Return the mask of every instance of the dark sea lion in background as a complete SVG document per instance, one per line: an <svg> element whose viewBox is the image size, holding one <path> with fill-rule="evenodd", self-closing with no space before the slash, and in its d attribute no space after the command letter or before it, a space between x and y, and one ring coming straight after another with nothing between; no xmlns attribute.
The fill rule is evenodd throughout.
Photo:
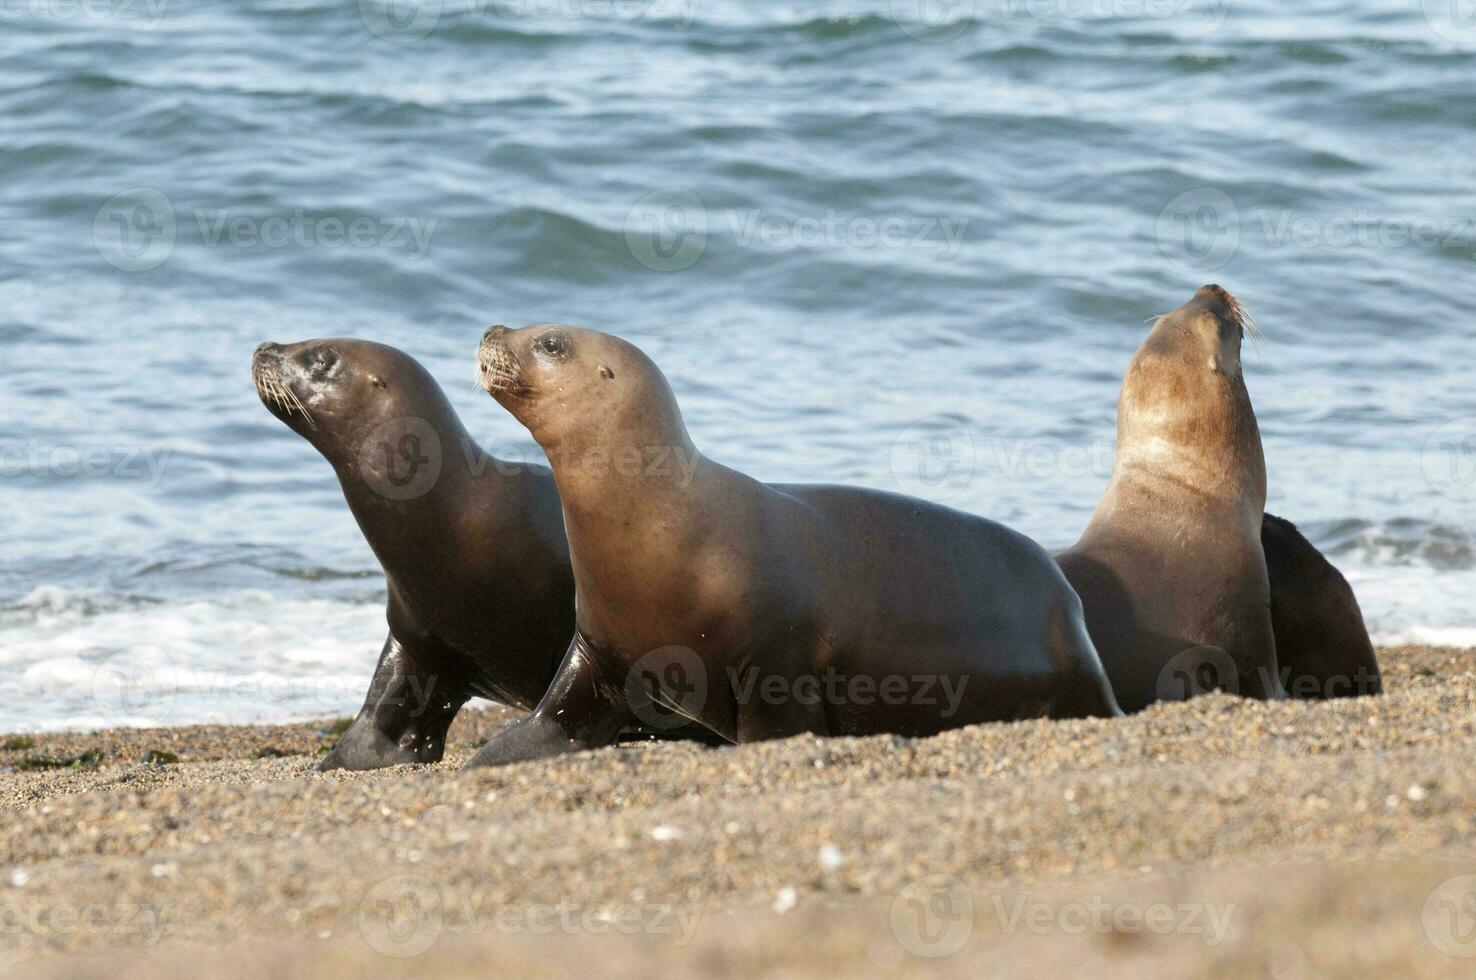
<svg viewBox="0 0 1476 980"><path fill-rule="evenodd" d="M462 425L439 385L417 361L393 347L358 340L330 339L288 345L262 344L253 358L252 374L262 401L273 414L310 443L333 465L352 513L387 575L389 632L361 712L318 769L368 769L403 763L429 763L441 760L448 727L461 706L474 695L529 709L538 703L553 676L574 626L572 575L555 484L547 468L492 458L481 450Z"/></svg>
<svg viewBox="0 0 1476 980"><path fill-rule="evenodd" d="M483 382L495 399L526 426L548 455L560 493L576 578L577 628L557 677L533 714L487 742L470 764L501 765L600 747L649 709L667 709L737 743L796 735L928 734L980 722L1039 717L1113 716L1120 713L1086 629L1079 601L1048 554L1029 538L991 521L895 494L837 486L768 485L704 458L691 443L672 391L659 368L634 346L613 336L564 326L536 326L515 330L495 326L484 335L479 354Z"/></svg>
<svg viewBox="0 0 1476 980"><path fill-rule="evenodd" d="M1207 285L1176 311L1158 319L1127 370L1118 407L1117 454L1110 483L1080 541L1056 557L1085 606L1088 625L1122 709L1134 712L1157 700L1178 700L1214 687L1261 699L1283 698L1271 614L1267 565L1261 539L1266 492L1266 470L1258 426L1241 373L1241 343L1251 320L1234 297L1218 285Z"/></svg>
<svg viewBox="0 0 1476 980"><path fill-rule="evenodd" d="M1261 531L1270 584L1270 610L1282 683L1290 697L1302 699L1324 699L1382 694L1382 683L1377 658L1355 595L1345 577L1288 521L1266 513Z"/></svg>

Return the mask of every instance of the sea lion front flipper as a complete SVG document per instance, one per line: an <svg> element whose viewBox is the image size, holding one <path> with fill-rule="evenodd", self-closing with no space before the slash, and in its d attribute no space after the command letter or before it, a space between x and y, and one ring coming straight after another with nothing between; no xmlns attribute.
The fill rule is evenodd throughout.
<svg viewBox="0 0 1476 980"><path fill-rule="evenodd" d="M447 679L428 669L391 632L386 640L361 711L332 751L314 768L320 772L334 769L367 770L402 764L426 764L439 762L444 752L447 731L456 714L471 694L451 688Z"/></svg>
<svg viewBox="0 0 1476 980"><path fill-rule="evenodd" d="M467 764L467 769L531 761L609 746L615 742L623 730L637 722L625 698L625 676L608 665L580 634L576 634L554 679L533 713L487 741Z"/></svg>

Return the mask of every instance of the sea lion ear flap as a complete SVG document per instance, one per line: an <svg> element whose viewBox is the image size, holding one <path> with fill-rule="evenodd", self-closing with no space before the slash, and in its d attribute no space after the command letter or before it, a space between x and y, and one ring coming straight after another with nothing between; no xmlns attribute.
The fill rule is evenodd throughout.
<svg viewBox="0 0 1476 980"><path fill-rule="evenodd" d="M599 372L606 380L613 380L615 376L614 372L607 366L602 363L599 367Z"/></svg>
<svg viewBox="0 0 1476 980"><path fill-rule="evenodd" d="M375 387L383 390L389 388L387 383L380 375L371 375L370 380Z"/></svg>

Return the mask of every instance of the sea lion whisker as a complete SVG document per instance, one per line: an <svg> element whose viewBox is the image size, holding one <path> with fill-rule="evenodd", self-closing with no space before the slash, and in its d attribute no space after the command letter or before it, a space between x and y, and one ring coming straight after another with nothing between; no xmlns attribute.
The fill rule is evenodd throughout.
<svg viewBox="0 0 1476 980"><path fill-rule="evenodd" d="M302 413L305 421L311 426L315 424L310 412L306 408L300 398L291 388L284 385L284 387L298 411Z"/></svg>

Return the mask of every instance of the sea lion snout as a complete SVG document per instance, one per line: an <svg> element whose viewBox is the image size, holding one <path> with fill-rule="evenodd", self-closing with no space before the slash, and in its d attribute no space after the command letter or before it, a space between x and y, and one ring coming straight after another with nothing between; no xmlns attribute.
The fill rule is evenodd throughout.
<svg viewBox="0 0 1476 980"><path fill-rule="evenodd" d="M284 377L282 369L283 348L274 342L264 342L257 347L253 354L251 368L253 383L263 404L283 421L288 421L297 413L311 425L312 419L302 401Z"/></svg>
<svg viewBox="0 0 1476 980"><path fill-rule="evenodd" d="M1212 313L1222 321L1245 331L1255 333L1254 319L1246 308L1227 290L1218 284L1211 283L1200 287L1195 293L1191 303Z"/></svg>
<svg viewBox="0 0 1476 980"><path fill-rule="evenodd" d="M512 331L504 325L496 325L489 328L484 334L478 349L478 367L479 381L487 391L495 397L499 393L508 392L517 393L526 387L522 378L521 365L513 351L509 339Z"/></svg>
<svg viewBox="0 0 1476 980"><path fill-rule="evenodd" d="M281 347L273 342L268 341L260 344L253 353L252 362L253 374L264 368L275 365L280 357Z"/></svg>

